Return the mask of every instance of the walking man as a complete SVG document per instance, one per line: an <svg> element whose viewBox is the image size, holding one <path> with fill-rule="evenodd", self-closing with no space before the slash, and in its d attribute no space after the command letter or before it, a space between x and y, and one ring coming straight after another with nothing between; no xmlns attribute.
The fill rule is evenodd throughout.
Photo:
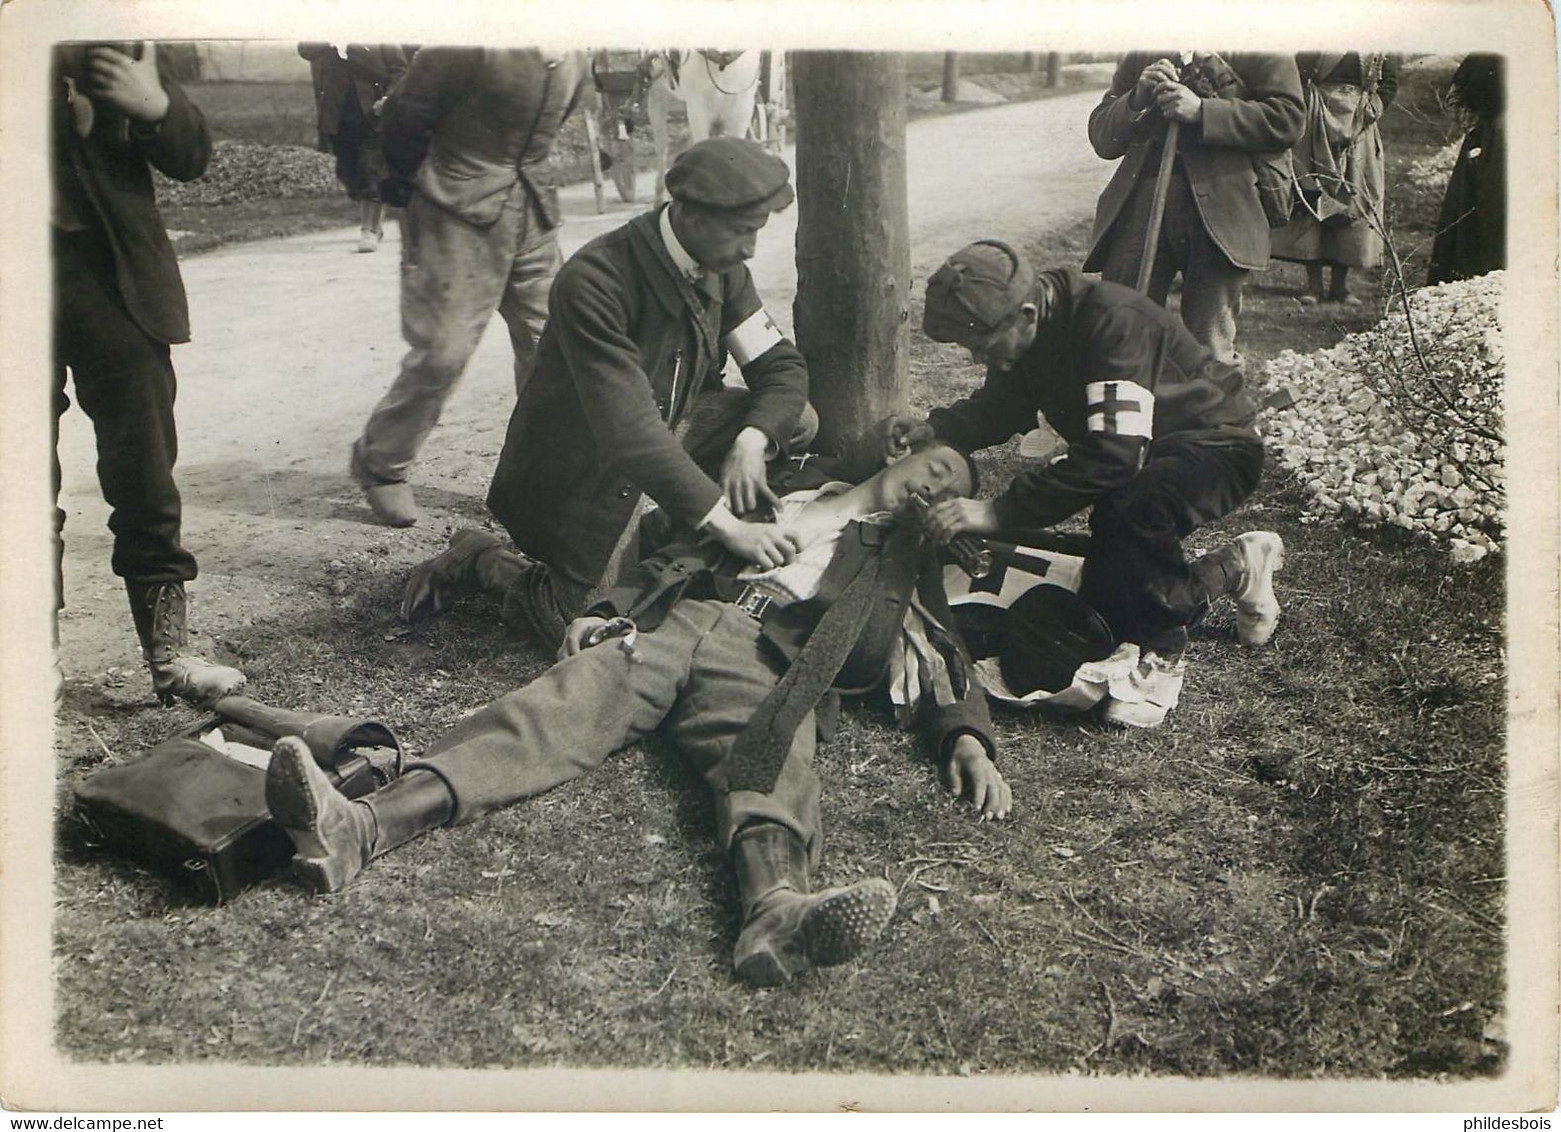
<svg viewBox="0 0 1561 1132"><path fill-rule="evenodd" d="M383 151L392 176L381 189L387 203L402 205L401 329L409 347L397 378L372 412L352 450L350 468L375 516L388 526L411 526L419 514L407 474L496 309L507 323L514 353L517 389L528 374L546 315L546 295L561 262L556 231L562 217L546 160L558 130L585 90L586 72L582 56L513 49L429 47L419 50L383 109Z"/></svg>

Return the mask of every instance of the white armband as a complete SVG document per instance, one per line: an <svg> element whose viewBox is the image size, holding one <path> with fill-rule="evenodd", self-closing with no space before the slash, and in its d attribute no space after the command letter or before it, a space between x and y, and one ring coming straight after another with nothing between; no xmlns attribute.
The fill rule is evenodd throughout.
<svg viewBox="0 0 1561 1132"><path fill-rule="evenodd" d="M1149 390L1131 381L1090 382L1086 386L1087 429L1092 432L1153 439L1154 396Z"/></svg>
<svg viewBox="0 0 1561 1132"><path fill-rule="evenodd" d="M724 337L722 344L735 359L740 367L759 357L784 339L782 334L762 307Z"/></svg>

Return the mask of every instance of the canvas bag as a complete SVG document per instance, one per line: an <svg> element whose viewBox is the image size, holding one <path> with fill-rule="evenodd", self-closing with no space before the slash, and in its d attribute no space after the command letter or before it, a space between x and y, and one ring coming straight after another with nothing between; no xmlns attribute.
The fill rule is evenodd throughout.
<svg viewBox="0 0 1561 1132"><path fill-rule="evenodd" d="M287 833L271 819L265 800L264 767L223 752L199 737L218 730L225 741L268 751L278 737L300 736L340 792L349 799L366 795L400 774L403 757L400 742L390 729L378 721L277 709L236 695L215 703L215 716L126 763L100 770L83 781L75 790L75 811L93 845L179 879L203 901L219 905L244 888L286 867L294 852Z"/></svg>

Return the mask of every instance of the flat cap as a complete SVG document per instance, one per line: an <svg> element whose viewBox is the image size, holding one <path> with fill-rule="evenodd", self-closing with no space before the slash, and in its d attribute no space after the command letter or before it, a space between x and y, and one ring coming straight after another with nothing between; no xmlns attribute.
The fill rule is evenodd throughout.
<svg viewBox="0 0 1561 1132"><path fill-rule="evenodd" d="M790 170L784 161L768 152L757 142L743 138L720 136L701 141L680 154L665 175L666 190L675 199L708 208L738 212L774 212L786 208L795 197L789 182Z"/></svg>
<svg viewBox="0 0 1561 1132"><path fill-rule="evenodd" d="M928 280L923 325L924 333L937 342L962 342L973 336L982 337L999 328L1033 293L1035 278L1033 270L1020 254L999 240L981 240L959 249Z"/></svg>

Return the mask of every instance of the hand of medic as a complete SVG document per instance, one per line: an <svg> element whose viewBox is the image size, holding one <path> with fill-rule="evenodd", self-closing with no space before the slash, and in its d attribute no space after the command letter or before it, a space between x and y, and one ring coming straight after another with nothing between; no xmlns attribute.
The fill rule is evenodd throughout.
<svg viewBox="0 0 1561 1132"><path fill-rule="evenodd" d="M894 414L881 421L878 427L882 444L882 456L885 462L891 462L907 454L913 447L934 439L933 429L925 420L901 414Z"/></svg>
<svg viewBox="0 0 1561 1132"><path fill-rule="evenodd" d="M923 518L924 528L932 539L940 545L946 543L957 534L968 533L975 535L993 534L999 530L999 522L994 504L989 500L976 500L965 498L950 498L933 505Z"/></svg>
<svg viewBox="0 0 1561 1132"><path fill-rule="evenodd" d="M775 524L746 522L737 518L729 511L718 507L706 525L726 549L738 557L764 569L770 569L790 563L795 557L799 548L799 540L795 532Z"/></svg>
<svg viewBox="0 0 1561 1132"><path fill-rule="evenodd" d="M769 437L759 429L750 426L744 428L736 438L723 463L720 484L731 510L740 515L756 510L761 501L774 505L778 500L768 485L765 455L769 444Z"/></svg>

